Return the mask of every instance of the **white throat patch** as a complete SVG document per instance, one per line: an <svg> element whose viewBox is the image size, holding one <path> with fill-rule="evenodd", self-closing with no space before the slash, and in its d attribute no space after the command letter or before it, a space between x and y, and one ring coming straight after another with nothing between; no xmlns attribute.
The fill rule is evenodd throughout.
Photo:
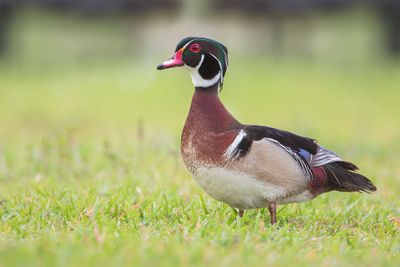
<svg viewBox="0 0 400 267"><path fill-rule="evenodd" d="M218 83L218 85L220 80L221 74L221 72L218 72L213 78L208 80L203 78L199 73L199 71L198 71L204 60L204 56L203 54L199 63L196 67L192 67L185 65L185 68L188 69L191 75L192 81L195 87L200 87L205 88L209 87Z"/></svg>

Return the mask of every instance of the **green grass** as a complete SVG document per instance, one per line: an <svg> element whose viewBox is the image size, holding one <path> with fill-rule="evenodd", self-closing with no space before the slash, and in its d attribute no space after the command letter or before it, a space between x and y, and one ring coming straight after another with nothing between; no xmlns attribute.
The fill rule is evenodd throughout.
<svg viewBox="0 0 400 267"><path fill-rule="evenodd" d="M278 225L270 226L268 213L265 209L249 211L239 220L234 210L209 198L195 183L182 164L179 153L179 134L189 105L192 88L188 75L183 70L156 72L152 62L130 63L119 62L112 67L98 66L79 66L69 69L47 69L44 76L23 69L3 68L1 72L0 107L1 133L0 150L0 266L118 266L131 264L143 266L266 266L308 265L313 266L397 266L400 259L400 215L398 154L400 150L398 121L400 110L397 103L399 98L400 70L395 66L384 65L350 67L346 68L296 61L276 63L269 59L247 61L233 58L222 95L224 102L242 121L272 125L317 138L321 143L357 163L365 174L371 177L379 189L372 195L336 193L326 194L311 202L278 207Z"/></svg>
<svg viewBox="0 0 400 267"><path fill-rule="evenodd" d="M379 189L373 194L328 193L311 202L278 207L278 224L271 227L266 209L247 211L241 220L233 209L212 199L201 190L183 166L179 152L180 135L193 91L188 74L184 70L156 71L155 66L165 58L138 59L134 57L122 60L116 57L79 61L80 45L59 40L45 44L44 51L56 48L48 53L36 54L46 36L34 33L46 26L57 32L53 24L22 23L17 29L30 33L19 37L22 60L0 63L0 266L230 266L397 266L400 261L400 173L399 156L400 150L399 103L400 65L363 57L362 61L340 57L336 59L279 59L271 57L253 58L232 56L221 97L228 108L243 122L268 125L289 130L318 139L320 143L359 165L363 173L371 178ZM57 52L72 44L77 57L68 57ZM111 46L117 52L124 48L123 42L111 41ZM90 38L73 31L90 48ZM104 31L95 31L94 35L103 40ZM120 36L106 27L113 39Z"/></svg>

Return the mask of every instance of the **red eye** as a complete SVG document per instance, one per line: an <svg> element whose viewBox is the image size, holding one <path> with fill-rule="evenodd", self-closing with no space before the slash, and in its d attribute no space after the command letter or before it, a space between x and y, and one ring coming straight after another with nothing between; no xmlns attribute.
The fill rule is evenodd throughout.
<svg viewBox="0 0 400 267"><path fill-rule="evenodd" d="M194 52L195 53L201 52L200 51L200 45L196 43L192 44L190 46L190 51Z"/></svg>

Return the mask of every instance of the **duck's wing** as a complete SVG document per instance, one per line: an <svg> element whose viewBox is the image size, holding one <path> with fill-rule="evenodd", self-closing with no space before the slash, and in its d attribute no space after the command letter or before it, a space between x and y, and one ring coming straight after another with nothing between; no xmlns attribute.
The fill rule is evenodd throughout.
<svg viewBox="0 0 400 267"><path fill-rule="evenodd" d="M290 132L270 127L264 126L257 126L251 125L245 127L244 130L248 135L247 135L251 140L257 141L262 139L267 138L275 140L281 144L295 151L305 150L312 154L316 154L318 150L318 146L316 140L306 137L300 136Z"/></svg>
<svg viewBox="0 0 400 267"><path fill-rule="evenodd" d="M297 163L301 168L308 179L311 180L313 176L310 164L302 153L306 152L308 155L316 155L319 147L314 139L300 136L290 132L264 126L245 126L240 130L235 139L225 152L225 157L231 159L236 158L245 157L255 142L265 139L266 141L270 142L286 151Z"/></svg>
<svg viewBox="0 0 400 267"><path fill-rule="evenodd" d="M234 141L225 153L233 157L240 157L246 155L249 151L253 142L258 141L265 138L274 143L282 147L290 154L297 157L299 156L302 158L301 163L306 162L309 167L319 167L335 162L347 169L353 171L358 170L358 167L352 163L342 159L335 153L319 145L315 139L310 138L297 135L288 131L280 130L275 128L264 126L246 126L239 131Z"/></svg>
<svg viewBox="0 0 400 267"><path fill-rule="evenodd" d="M257 145L257 141L266 140L282 148L292 157L308 179L311 187L317 190L324 191L336 190L343 191L374 191L377 189L368 178L356 172L359 168L352 163L342 159L335 153L317 144L316 140L310 138L297 135L290 132L264 126L245 126L240 130L235 139L225 152L225 156L230 159L245 157L250 151L252 145Z"/></svg>

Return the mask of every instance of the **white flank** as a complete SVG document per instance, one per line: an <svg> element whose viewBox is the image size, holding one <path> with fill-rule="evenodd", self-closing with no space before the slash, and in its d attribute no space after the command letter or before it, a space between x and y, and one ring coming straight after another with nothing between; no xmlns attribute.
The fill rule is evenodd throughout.
<svg viewBox="0 0 400 267"><path fill-rule="evenodd" d="M243 130L241 130L238 134L234 140L228 147L224 153L223 156L228 160L233 158L234 154L235 151L240 143L246 135L246 132Z"/></svg>

